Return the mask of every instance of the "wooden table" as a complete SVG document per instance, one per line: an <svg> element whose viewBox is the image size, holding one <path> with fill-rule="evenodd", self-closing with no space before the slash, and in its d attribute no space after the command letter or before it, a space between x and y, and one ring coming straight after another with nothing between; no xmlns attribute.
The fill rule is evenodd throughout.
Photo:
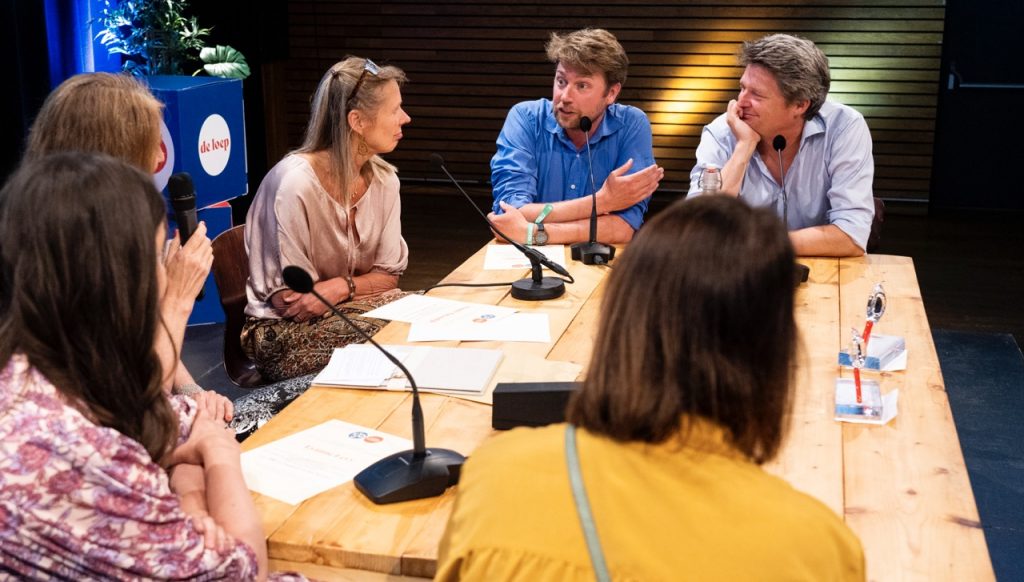
<svg viewBox="0 0 1024 582"><path fill-rule="evenodd" d="M902 257L876 255L853 259L804 259L811 269L809 282L797 289L796 310L801 336L796 398L788 438L780 456L766 468L825 503L842 516L863 542L870 580L993 580L994 576L911 259ZM267 534L272 567L296 569L321 579L356 580L395 580L394 575L429 577L435 572L438 543L453 505L454 488L441 497L386 506L373 506L348 482L294 507L254 493ZM848 343L851 327L863 328L866 300L875 283L882 281L888 296L888 310L875 332L905 336L909 355L908 371L880 374L883 393L899 388L899 416L885 427L839 424L831 416L835 376L849 374L836 366L837 352ZM502 347L508 359L523 355L587 364L594 337L606 269L572 263L569 268L577 280L560 300L532 303L513 300L505 287L490 289L443 288L432 295L548 312L553 343L472 343L474 347ZM245 451L335 417L411 439L409 394L313 387L245 442ZM423 399L428 446L451 448L469 456L490 434L490 406L427 393ZM524 275L520 272L482 271L483 248L448 277L447 282L506 282ZM404 343L409 325L392 322L375 337L383 343Z"/></svg>

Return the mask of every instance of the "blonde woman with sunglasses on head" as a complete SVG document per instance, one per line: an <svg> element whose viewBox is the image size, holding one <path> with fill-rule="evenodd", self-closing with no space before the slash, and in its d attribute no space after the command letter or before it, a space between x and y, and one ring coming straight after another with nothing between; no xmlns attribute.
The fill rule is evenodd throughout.
<svg viewBox="0 0 1024 582"><path fill-rule="evenodd" d="M242 344L265 378L275 381L310 373L325 367L334 348L363 340L345 323L332 314L311 295L299 295L287 289L282 277L283 267L296 265L311 273L317 291L355 319L366 332L373 335L385 322L360 315L402 296L397 281L407 265L408 249L401 235L399 185L396 169L378 156L393 151L402 137L402 127L412 120L403 110L400 87L407 78L398 67L377 65L367 58L349 57L331 67L322 78L312 101L312 110L303 145L280 161L263 180L248 214L245 236L250 268L246 325L242 332Z"/></svg>

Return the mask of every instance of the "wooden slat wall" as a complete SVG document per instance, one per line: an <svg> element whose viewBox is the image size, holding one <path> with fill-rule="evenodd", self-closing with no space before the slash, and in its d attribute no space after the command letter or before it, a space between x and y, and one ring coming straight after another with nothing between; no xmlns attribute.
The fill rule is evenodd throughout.
<svg viewBox="0 0 1024 582"><path fill-rule="evenodd" d="M550 31L602 26L615 33L631 58L629 77L619 100L645 109L653 125L656 160L668 170L658 197L673 197L685 190L702 126L724 111L726 102L735 95L741 70L734 59L740 43L773 32L797 33L816 42L830 58L833 82L830 99L856 107L867 119L874 138L876 167L875 194L886 199L928 200L944 13L942 0L824 0L763 4L748 0L708 0L698 3L640 0L605 2L555 0L542 3L502 3L473 0L289 1L290 60L287 66L287 118L290 146L298 144L308 116L309 98L325 68L350 53L401 66L412 80L402 91L412 122L397 150L390 157L406 181L439 178L426 160L430 152L442 152L459 178L487 183L494 142L509 107L521 100L550 96L553 70L542 49Z"/></svg>

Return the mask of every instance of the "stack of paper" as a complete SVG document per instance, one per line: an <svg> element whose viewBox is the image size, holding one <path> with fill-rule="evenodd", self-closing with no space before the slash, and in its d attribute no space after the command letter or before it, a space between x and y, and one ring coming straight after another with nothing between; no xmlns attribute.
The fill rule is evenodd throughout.
<svg viewBox="0 0 1024 582"><path fill-rule="evenodd" d="M419 346L387 345L382 346L402 362L409 370L420 389L439 392L481 394L487 389L504 355L502 351L490 349L450 348ZM403 390L412 387L398 367L372 345L354 344L335 350L329 363L314 380L314 384L353 387L371 387Z"/></svg>

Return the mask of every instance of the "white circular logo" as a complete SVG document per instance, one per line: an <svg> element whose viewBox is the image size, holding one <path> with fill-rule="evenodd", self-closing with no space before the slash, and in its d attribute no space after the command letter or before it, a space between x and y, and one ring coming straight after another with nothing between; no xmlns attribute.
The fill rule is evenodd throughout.
<svg viewBox="0 0 1024 582"><path fill-rule="evenodd" d="M173 141L170 133L162 117L160 121L161 144L161 148L163 155L163 161L159 164L154 172L153 178L158 190L162 191L166 186L175 164L175 150Z"/></svg>
<svg viewBox="0 0 1024 582"><path fill-rule="evenodd" d="M223 117L217 114L212 114L204 122L200 130L198 140L198 151L201 164L204 170L211 176L217 176L224 170L230 157L231 147L231 139L229 127Z"/></svg>

